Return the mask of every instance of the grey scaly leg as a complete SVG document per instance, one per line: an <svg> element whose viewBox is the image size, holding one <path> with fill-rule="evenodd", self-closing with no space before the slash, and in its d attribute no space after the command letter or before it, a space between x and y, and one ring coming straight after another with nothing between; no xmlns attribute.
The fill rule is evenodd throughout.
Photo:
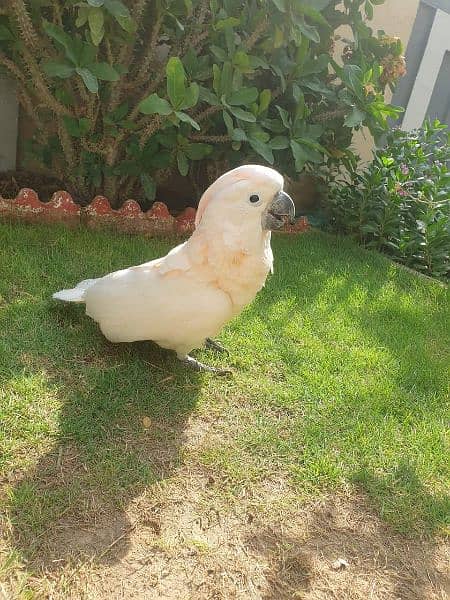
<svg viewBox="0 0 450 600"><path fill-rule="evenodd" d="M207 349L214 350L220 353L225 353L229 354L229 352L223 345L218 342L210 338L206 338L205 342L205 346Z"/></svg>
<svg viewBox="0 0 450 600"><path fill-rule="evenodd" d="M181 362L190 368L198 372L209 372L217 374L215 375L223 376L228 375L232 373L232 371L225 369L221 369L204 364L192 357L188 355L182 357L178 357Z"/></svg>

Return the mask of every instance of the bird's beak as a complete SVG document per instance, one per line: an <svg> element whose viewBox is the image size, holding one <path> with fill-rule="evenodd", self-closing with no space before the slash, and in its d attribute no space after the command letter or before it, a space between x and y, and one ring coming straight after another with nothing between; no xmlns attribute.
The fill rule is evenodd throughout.
<svg viewBox="0 0 450 600"><path fill-rule="evenodd" d="M276 230L281 228L288 223L293 224L295 219L295 206L290 196L285 191L279 191L274 197L272 201L264 213L263 212L262 223L263 229L270 230Z"/></svg>

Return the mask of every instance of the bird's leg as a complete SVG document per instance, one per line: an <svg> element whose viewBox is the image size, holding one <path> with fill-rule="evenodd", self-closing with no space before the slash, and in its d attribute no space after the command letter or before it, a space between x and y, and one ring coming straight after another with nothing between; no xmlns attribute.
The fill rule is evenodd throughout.
<svg viewBox="0 0 450 600"><path fill-rule="evenodd" d="M205 346L207 349L214 350L220 353L224 353L229 354L229 351L221 344L213 339L209 338L206 338L205 342Z"/></svg>
<svg viewBox="0 0 450 600"><path fill-rule="evenodd" d="M217 375L222 376L227 375L233 373L227 369L221 369L204 364L192 357L187 355L183 357L178 357L181 362L190 368L198 372L204 371L214 373Z"/></svg>

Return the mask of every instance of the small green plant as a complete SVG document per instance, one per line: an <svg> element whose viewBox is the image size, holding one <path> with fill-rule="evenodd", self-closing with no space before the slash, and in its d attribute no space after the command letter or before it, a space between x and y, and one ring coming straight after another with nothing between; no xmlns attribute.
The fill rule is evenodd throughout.
<svg viewBox="0 0 450 600"><path fill-rule="evenodd" d="M90 199L95 192L104 191L113 201L130 194L153 200L157 184L175 172L193 177L195 161L206 161L217 168L254 161L276 164L286 175L294 176L304 169L316 169L318 165L348 160L353 129L366 125L374 134L385 128L387 117L395 117L398 111L384 102L384 91L402 72L401 44L396 38L376 37L365 21L373 16L373 7L385 0L256 0L135 0L126 4L119 0L41 1L7 0L0 12L0 66L18 82L20 103L35 125L35 137L28 150L46 169L71 184L78 194ZM342 25L350 26L353 38L346 41L342 65L334 61L335 30Z"/></svg>
<svg viewBox="0 0 450 600"><path fill-rule="evenodd" d="M386 147L375 152L374 159L365 171L352 173L350 182L336 180L331 186L327 204L331 227L335 230L353 235L364 245L388 253L395 259L415 269L437 277L448 277L450 273L450 133L445 125L436 121L424 123L423 128L409 132L396 129L388 134Z"/></svg>

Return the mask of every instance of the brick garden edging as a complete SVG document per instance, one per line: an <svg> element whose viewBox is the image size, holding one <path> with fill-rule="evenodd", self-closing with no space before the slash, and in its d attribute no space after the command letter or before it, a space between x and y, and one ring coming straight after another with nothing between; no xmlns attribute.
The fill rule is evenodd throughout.
<svg viewBox="0 0 450 600"><path fill-rule="evenodd" d="M149 210L144 212L135 200L126 200L119 210L114 210L105 196L97 195L88 206L82 207L75 203L67 191L56 191L49 202L41 202L36 192L29 188L22 188L15 199L5 199L0 196L0 218L15 219L27 222L44 222L49 223L58 222L73 226L79 225L94 229L107 229L134 234L142 234L150 236L185 235L191 234L195 227L195 220L196 210L191 207L186 208L182 213L175 218L170 213L166 205L161 202L155 202ZM310 228L306 217L300 217L294 225L285 227L281 232L290 233L300 233Z"/></svg>

